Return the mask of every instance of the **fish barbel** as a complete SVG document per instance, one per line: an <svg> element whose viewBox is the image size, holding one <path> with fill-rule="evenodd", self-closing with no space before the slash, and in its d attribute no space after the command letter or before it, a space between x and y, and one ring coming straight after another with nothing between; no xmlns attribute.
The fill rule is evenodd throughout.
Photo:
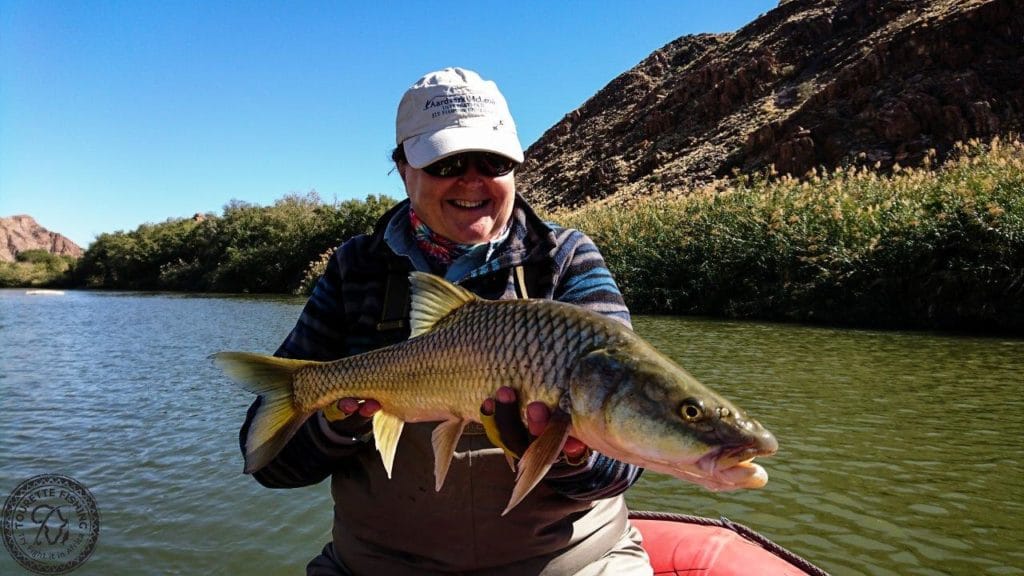
<svg viewBox="0 0 1024 576"><path fill-rule="evenodd" d="M553 409L555 416L543 434L530 444L519 463L516 482L506 513L527 495L557 459L569 434L609 457L688 480L714 490L762 487L767 481L766 471L751 460L776 453L778 443L772 434L738 408L708 388L621 323L593 311L562 302L541 299L487 301L434 275L412 272L411 338L394 345L331 362L295 360L241 352L221 352L211 356L229 377L263 398L245 440L245 473L253 473L272 460L307 418L344 397L377 399L383 407L373 417L373 437L389 477L404 422L440 421L433 433L436 489L441 489L459 438L468 422L480 422L480 404L502 385L516 389L522 411L529 402L541 401Z"/></svg>

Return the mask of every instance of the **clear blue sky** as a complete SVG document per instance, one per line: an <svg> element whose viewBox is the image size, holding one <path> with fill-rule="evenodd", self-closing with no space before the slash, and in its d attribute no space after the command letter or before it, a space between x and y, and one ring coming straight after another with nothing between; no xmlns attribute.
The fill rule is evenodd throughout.
<svg viewBox="0 0 1024 576"><path fill-rule="evenodd" d="M316 190L325 201L362 198L369 194L405 195L397 175L388 175L395 109L403 91L425 72L451 65L468 67L497 82L510 103L524 147L619 74L670 41L687 34L733 31L775 7L777 0L610 2L567 0L552 2L284 2L0 0L0 216L26 213L85 247L100 233L134 229L141 224L220 210L233 198L265 206L289 193Z"/></svg>

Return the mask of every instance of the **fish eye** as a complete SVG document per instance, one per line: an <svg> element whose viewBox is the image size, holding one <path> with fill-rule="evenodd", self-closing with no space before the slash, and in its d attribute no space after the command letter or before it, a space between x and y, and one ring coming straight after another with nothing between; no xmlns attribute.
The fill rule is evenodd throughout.
<svg viewBox="0 0 1024 576"><path fill-rule="evenodd" d="M706 412L703 404L699 399L689 398L682 402L679 408L679 412L684 421L691 422L695 422L701 420Z"/></svg>

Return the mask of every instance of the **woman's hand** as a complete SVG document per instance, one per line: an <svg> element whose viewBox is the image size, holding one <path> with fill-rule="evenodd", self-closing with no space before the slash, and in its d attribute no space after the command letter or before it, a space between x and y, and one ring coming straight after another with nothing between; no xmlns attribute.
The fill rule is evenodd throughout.
<svg viewBox="0 0 1024 576"><path fill-rule="evenodd" d="M374 414L381 409L381 405L378 401L371 399L360 399L347 397L341 399L324 409L323 413L331 428L340 434L358 436L369 432L371 427L371 420Z"/></svg>
<svg viewBox="0 0 1024 576"><path fill-rule="evenodd" d="M502 448L520 458L532 440L543 433L551 418L551 410L542 402L531 402L526 409L527 422L525 427L521 421L517 395L514 389L504 386L497 390L493 398L486 399L481 407L481 414L485 417L492 417L500 435ZM584 443L569 435L563 448L563 454L567 462L574 465L582 464L589 456L590 450Z"/></svg>

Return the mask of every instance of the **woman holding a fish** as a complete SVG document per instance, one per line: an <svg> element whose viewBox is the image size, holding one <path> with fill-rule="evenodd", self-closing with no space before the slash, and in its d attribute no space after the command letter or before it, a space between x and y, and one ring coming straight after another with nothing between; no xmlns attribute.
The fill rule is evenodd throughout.
<svg viewBox="0 0 1024 576"><path fill-rule="evenodd" d="M384 216L371 234L353 238L338 249L295 326L275 355L308 360L335 360L405 340L409 335L409 271L432 272L486 299L543 298L575 303L629 325L629 312L595 245L583 234L542 222L515 191L514 170L524 157L507 104L495 84L466 69L450 68L425 75L406 92L398 108L394 159L409 197ZM568 440L562 457L513 509L508 501L516 480L506 456L475 423L467 426L458 440L449 466L435 486L431 422L407 424L386 471L374 446L369 419L382 405L375 399L345 398L307 419L278 453L251 472L261 484L279 489L315 484L330 476L335 503L333 539L307 567L307 574L479 573L484 574L650 574L651 568L634 529L629 525L622 493L637 480L640 470ZM514 425L501 425L501 440L523 435L514 390L502 387L485 403L481 420L513 414ZM550 415L544 405L529 406L530 432L541 433ZM241 432L243 451L260 399L253 404Z"/></svg>

